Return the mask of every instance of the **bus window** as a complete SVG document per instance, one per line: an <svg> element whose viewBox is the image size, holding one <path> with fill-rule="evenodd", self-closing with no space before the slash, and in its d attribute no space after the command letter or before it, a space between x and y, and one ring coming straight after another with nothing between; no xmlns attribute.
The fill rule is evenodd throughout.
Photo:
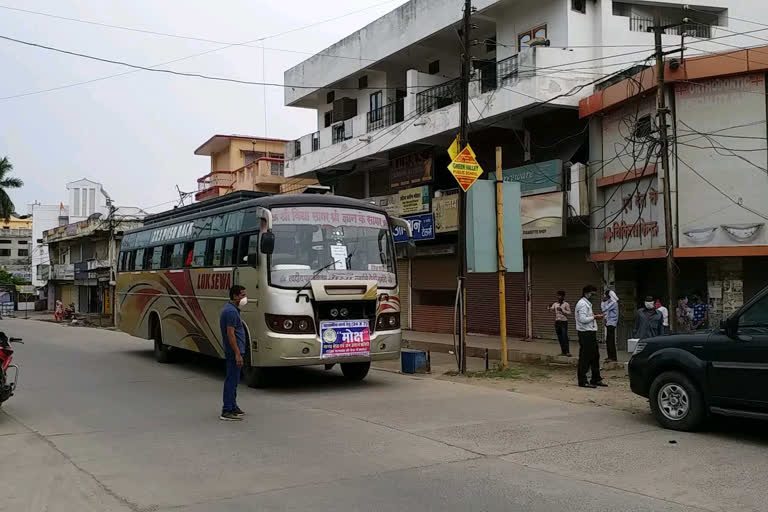
<svg viewBox="0 0 768 512"><path fill-rule="evenodd" d="M230 236L225 239L224 248L223 258L222 265L233 265L234 243L234 237Z"/></svg>
<svg viewBox="0 0 768 512"><path fill-rule="evenodd" d="M163 266L162 261L163 263L163 247L159 246L153 248L151 264L150 269L161 269Z"/></svg>
<svg viewBox="0 0 768 512"><path fill-rule="evenodd" d="M236 232L240 231L243 221L244 211L236 211L234 212L230 212L227 219L226 227L226 231L229 233Z"/></svg>
<svg viewBox="0 0 768 512"><path fill-rule="evenodd" d="M250 234L241 236L239 246L239 255L237 263L240 265L247 265L250 258L252 261L254 257L258 255L258 233L252 233Z"/></svg>
<svg viewBox="0 0 768 512"><path fill-rule="evenodd" d="M213 260L214 247L215 239L209 239L206 241L205 260L204 265L208 267L212 266Z"/></svg>
<svg viewBox="0 0 768 512"><path fill-rule="evenodd" d="M195 242L194 243L192 265L194 267L201 267L205 266L205 256L207 245L207 240L200 240Z"/></svg>
<svg viewBox="0 0 768 512"><path fill-rule="evenodd" d="M173 246L173 252L171 257L171 261L170 268L182 268L184 265L185 252L184 251L184 243L178 243Z"/></svg>
<svg viewBox="0 0 768 512"><path fill-rule="evenodd" d="M127 257L128 253L124 251L120 253L119 266L119 271L125 271L126 269L126 265Z"/></svg>
<svg viewBox="0 0 768 512"><path fill-rule="evenodd" d="M210 232L210 236L217 236L225 234L226 220L226 215L218 215L212 217Z"/></svg>
<svg viewBox="0 0 768 512"><path fill-rule="evenodd" d="M142 270L144 266L144 257L145 249L138 249L135 253L134 270Z"/></svg>
<svg viewBox="0 0 768 512"><path fill-rule="evenodd" d="M212 253L212 266L218 266L222 265L223 255L224 238L218 238L214 240L214 245Z"/></svg>
<svg viewBox="0 0 768 512"><path fill-rule="evenodd" d="M195 220L192 235L193 238L204 238L209 236L211 227L212 219L211 217L203 217Z"/></svg>
<svg viewBox="0 0 768 512"><path fill-rule="evenodd" d="M172 255L174 246L172 245L167 245L162 247L162 253L161 268L168 269L166 268L171 268Z"/></svg>

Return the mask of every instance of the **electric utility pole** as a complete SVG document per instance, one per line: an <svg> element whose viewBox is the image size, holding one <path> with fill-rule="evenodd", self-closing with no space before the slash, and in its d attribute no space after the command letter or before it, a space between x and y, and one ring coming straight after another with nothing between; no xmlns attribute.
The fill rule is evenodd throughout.
<svg viewBox="0 0 768 512"><path fill-rule="evenodd" d="M653 28L655 39L656 70L657 86L657 114L659 130L659 136L661 147L661 163L663 171L663 191L666 251L666 263L668 306L671 312L677 297L676 291L677 287L675 271L673 225L671 203L671 192L668 136L667 131L667 115L669 111L666 105L664 82L664 54L662 44L662 35L667 26L662 26L660 15L656 14ZM669 314L671 332L677 332L677 319L675 314Z"/></svg>
<svg viewBox="0 0 768 512"><path fill-rule="evenodd" d="M464 7L461 38L462 44L460 88L461 86L459 148L460 152L468 143L468 130L469 88L471 64L470 47L470 38L472 7L471 0L465 0ZM466 192L459 190L459 235L458 245L460 314L459 325L459 334L460 360L459 369L462 374L466 373L466 318L466 214Z"/></svg>

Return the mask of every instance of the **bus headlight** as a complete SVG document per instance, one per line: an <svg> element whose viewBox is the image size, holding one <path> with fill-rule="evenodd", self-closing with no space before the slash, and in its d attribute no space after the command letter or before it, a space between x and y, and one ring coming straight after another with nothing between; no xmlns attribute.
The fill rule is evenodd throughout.
<svg viewBox="0 0 768 512"><path fill-rule="evenodd" d="M330 316L333 318L337 318L339 314L339 310L336 308L332 308L330 311Z"/></svg>
<svg viewBox="0 0 768 512"><path fill-rule="evenodd" d="M297 316L281 315L265 314L265 320L269 329L274 332L289 334L315 334L314 322L312 318L307 316Z"/></svg>
<svg viewBox="0 0 768 512"><path fill-rule="evenodd" d="M348 317L349 315L349 310L346 308L341 308L340 311L340 315L344 318Z"/></svg>
<svg viewBox="0 0 768 512"><path fill-rule="evenodd" d="M378 330L392 330L400 328L400 313L384 313L379 315L376 326Z"/></svg>

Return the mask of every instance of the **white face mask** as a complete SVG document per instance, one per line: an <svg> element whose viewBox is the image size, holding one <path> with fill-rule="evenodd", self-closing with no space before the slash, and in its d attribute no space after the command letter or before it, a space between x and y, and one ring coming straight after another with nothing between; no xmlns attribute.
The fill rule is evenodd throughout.
<svg viewBox="0 0 768 512"><path fill-rule="evenodd" d="M654 303L652 302L645 302L644 304L646 309L654 309Z"/></svg>
<svg viewBox="0 0 768 512"><path fill-rule="evenodd" d="M248 302L248 298L246 297L248 296L244 297L240 300L239 305L240 307L244 307Z"/></svg>

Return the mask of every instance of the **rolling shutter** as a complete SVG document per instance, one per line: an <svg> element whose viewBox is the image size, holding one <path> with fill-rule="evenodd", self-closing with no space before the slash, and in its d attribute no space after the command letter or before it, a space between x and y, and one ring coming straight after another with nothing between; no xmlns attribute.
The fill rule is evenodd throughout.
<svg viewBox="0 0 768 512"><path fill-rule="evenodd" d="M581 298L583 286L591 284L598 288L595 310L599 312L600 292L602 285L602 278L596 266L587 260L588 248L564 249L558 251L536 252L531 253L531 297L533 338L557 339L554 329L554 314L547 309L555 300L557 291L563 289L566 293L566 300L570 305L573 313L577 302ZM573 314L569 319L569 337L573 340L577 339Z"/></svg>

